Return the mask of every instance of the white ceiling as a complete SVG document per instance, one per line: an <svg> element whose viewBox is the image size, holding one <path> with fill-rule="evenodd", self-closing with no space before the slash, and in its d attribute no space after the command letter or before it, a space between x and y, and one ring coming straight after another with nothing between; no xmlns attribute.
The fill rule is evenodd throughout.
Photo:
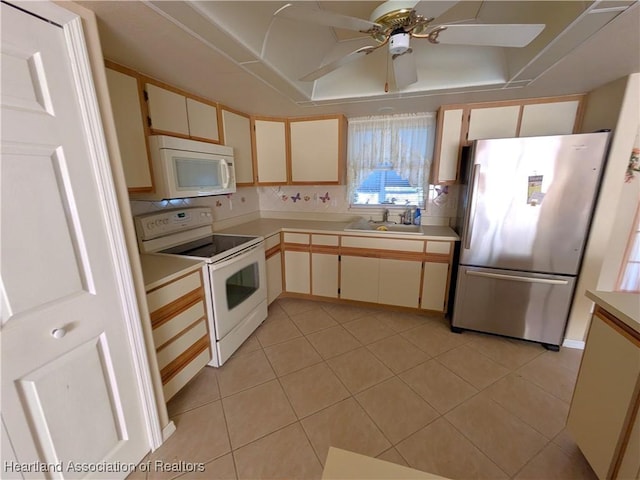
<svg viewBox="0 0 640 480"><path fill-rule="evenodd" d="M636 1L476 1L446 2L454 5L434 21L434 25L461 21L483 23L545 23L545 30L526 48L509 48L433 45L422 39L411 40L418 71L418 82L401 91L396 89L391 72L387 74L388 53L384 47L313 82L300 82L299 78L324 64L361 46L375 44L367 35L274 17L273 13L287 2L279 1L236 1L86 1L78 2L96 13L105 57L175 86L251 114L278 116L300 116L342 112L348 116L437 110L441 104L500 100L582 93L626 75L640 71L640 4ZM307 8L322 9L366 19L381 2L367 1L294 2ZM442 2L418 2L416 10L426 14L433 8L443 9ZM385 82L389 82L389 92L385 93Z"/></svg>

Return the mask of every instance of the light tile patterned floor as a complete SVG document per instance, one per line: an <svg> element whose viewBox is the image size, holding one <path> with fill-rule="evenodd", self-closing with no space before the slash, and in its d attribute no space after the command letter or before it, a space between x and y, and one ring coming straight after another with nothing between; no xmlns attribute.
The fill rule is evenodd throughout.
<svg viewBox="0 0 640 480"><path fill-rule="evenodd" d="M455 479L498 478L537 479L596 479L594 474L564 428L582 351L562 348L558 353L545 351L540 345L475 333L452 334L444 318L371 309L288 298L272 303L267 319L221 369L206 368L168 403L169 413L177 427L175 435L144 461L187 462L206 462L206 471L194 473L151 472L146 478L256 479L260 478L319 479L329 446L335 446ZM145 478L138 471L131 478Z"/></svg>

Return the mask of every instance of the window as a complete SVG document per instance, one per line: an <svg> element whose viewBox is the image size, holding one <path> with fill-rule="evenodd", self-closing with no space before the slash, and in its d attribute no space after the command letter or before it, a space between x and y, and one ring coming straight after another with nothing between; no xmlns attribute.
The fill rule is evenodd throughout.
<svg viewBox="0 0 640 480"><path fill-rule="evenodd" d="M435 132L435 114L431 113L411 114L353 118L349 120L348 143L348 170L349 200L351 205L405 205L423 206L433 151Z"/></svg>

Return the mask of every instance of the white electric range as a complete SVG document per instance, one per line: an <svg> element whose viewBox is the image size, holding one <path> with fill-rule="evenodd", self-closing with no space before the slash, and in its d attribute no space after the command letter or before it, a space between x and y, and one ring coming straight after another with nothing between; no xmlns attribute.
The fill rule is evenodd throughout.
<svg viewBox="0 0 640 480"><path fill-rule="evenodd" d="M166 210L134 217L140 253L188 257L204 261L203 274L213 358L209 364L217 367L222 365L267 317L267 297L264 241L263 237L222 234L213 233L211 208L206 207L191 207L179 209Z"/></svg>

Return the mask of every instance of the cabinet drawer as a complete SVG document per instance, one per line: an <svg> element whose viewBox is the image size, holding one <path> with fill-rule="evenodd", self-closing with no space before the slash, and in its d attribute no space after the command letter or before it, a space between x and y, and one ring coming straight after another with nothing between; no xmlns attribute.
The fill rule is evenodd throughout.
<svg viewBox="0 0 640 480"><path fill-rule="evenodd" d="M285 243L295 243L300 244L309 245L310 241L310 234L293 233L285 232L283 236Z"/></svg>
<svg viewBox="0 0 640 480"><path fill-rule="evenodd" d="M451 242L435 241L427 241L426 249L426 253L439 254L443 254L448 255L451 251Z"/></svg>
<svg viewBox="0 0 640 480"><path fill-rule="evenodd" d="M200 339L208 335L206 321L207 320L203 319L183 332L169 343L157 351L157 358L159 367L161 371L163 370L172 362L185 352Z"/></svg>
<svg viewBox="0 0 640 480"><path fill-rule="evenodd" d="M276 234L268 237L265 240L265 250L269 251L268 250L280 244L280 234Z"/></svg>
<svg viewBox="0 0 640 480"><path fill-rule="evenodd" d="M202 287L201 276L200 269L190 274L175 281L162 286L152 291L147 294L147 301L149 310L152 314L160 308L180 298L193 291Z"/></svg>
<svg viewBox="0 0 640 480"><path fill-rule="evenodd" d="M312 234L311 242L313 245L334 246L339 246L339 236L333 235Z"/></svg>
<svg viewBox="0 0 640 480"><path fill-rule="evenodd" d="M201 318L206 318L205 313L205 306L203 301L200 301L153 329L153 337L156 348L162 347L174 337Z"/></svg>
<svg viewBox="0 0 640 480"><path fill-rule="evenodd" d="M378 238L342 236L342 246L347 247L373 249L386 250L395 250L405 252L422 252L424 247L424 241Z"/></svg>
<svg viewBox="0 0 640 480"><path fill-rule="evenodd" d="M210 361L211 357L209 348L206 345L201 352L197 353L195 357L180 370L168 381L163 386L163 391L166 402L173 396Z"/></svg>

